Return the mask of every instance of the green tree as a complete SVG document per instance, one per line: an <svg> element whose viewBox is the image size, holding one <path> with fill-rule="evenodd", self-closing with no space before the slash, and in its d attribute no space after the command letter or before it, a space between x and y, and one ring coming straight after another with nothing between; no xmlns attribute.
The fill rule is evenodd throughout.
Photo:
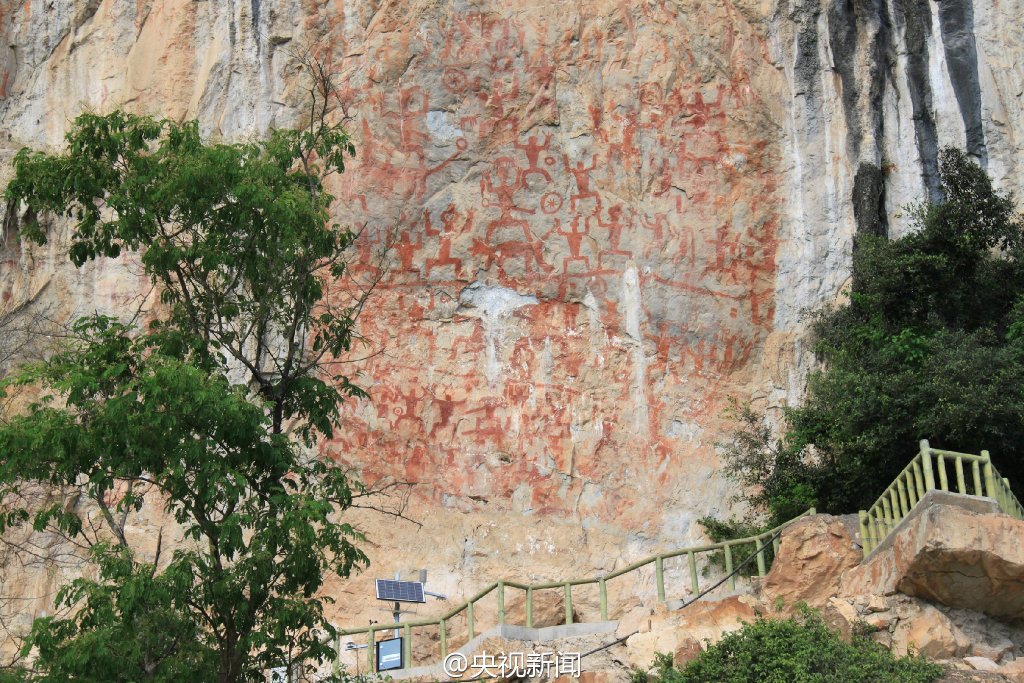
<svg viewBox="0 0 1024 683"><path fill-rule="evenodd" d="M927 437L935 447L974 453L987 448L1016 488L1024 485L1024 464L1018 448L1024 440L1024 228L1010 197L996 192L985 172L958 150L946 149L939 156L944 201L913 207L914 231L896 240L867 235L857 239L853 256L853 283L848 304L816 311L811 318L821 368L810 376L803 404L786 412L787 430L781 439L772 439L757 416L748 414L726 459L743 483L764 483L750 501L778 523L794 512L790 503L843 513L869 506L915 454L917 441Z"/></svg>
<svg viewBox="0 0 1024 683"><path fill-rule="evenodd" d="M4 528L29 522L38 530L54 530L83 547L97 566L96 578L78 580L61 591L62 617L37 620L29 642L37 648L39 681L262 680L265 668L327 659L334 630L323 615L326 598L318 595L328 571L344 576L367 560L355 544L361 535L339 516L367 491L311 448L317 439L333 435L342 401L364 392L333 368L356 339L354 325L374 282L334 284L349 274L347 258L355 235L332 221L325 179L342 169L353 148L341 124L332 123L330 78L315 64L310 111L304 129L274 131L262 142L215 145L202 141L196 121L180 124L118 112L77 117L61 155L21 150L5 197L24 210L21 237L41 244L47 240L46 216L64 217L72 223L70 257L75 264L135 251L161 297L146 331L100 315L82 319L74 327L75 341L47 361L21 369L5 385L42 387L43 396L0 428L0 482ZM133 545L129 519L148 501L165 505L185 535L173 550L143 556ZM69 491L84 504L62 497L34 509L21 503L33 484Z"/></svg>

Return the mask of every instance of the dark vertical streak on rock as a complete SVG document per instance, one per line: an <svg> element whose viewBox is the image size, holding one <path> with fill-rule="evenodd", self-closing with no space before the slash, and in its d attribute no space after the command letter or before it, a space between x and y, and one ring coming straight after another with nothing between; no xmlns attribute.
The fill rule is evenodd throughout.
<svg viewBox="0 0 1024 683"><path fill-rule="evenodd" d="M796 95L804 97L805 105L807 133L818 134L820 127L820 116L822 100L821 85L821 61L819 55L819 47L818 22L821 12L820 0L797 0L798 4L792 6L791 18L798 25L796 40L796 53L794 67L794 77L796 84Z"/></svg>
<svg viewBox="0 0 1024 683"><path fill-rule="evenodd" d="M907 88L910 94L916 141L921 160L923 182L931 202L941 201L941 189L938 172L938 141L936 127L932 112L932 97L928 69L928 39L932 31L930 10L927 0L894 0L897 26L903 28L905 49L907 53Z"/></svg>
<svg viewBox="0 0 1024 683"><path fill-rule="evenodd" d="M828 10L828 23L830 43L834 65L841 82L843 109L849 135L849 151L854 160L859 156L860 146L863 136L860 119L857 112L858 94L858 86L855 69L858 26L854 0L834 0Z"/></svg>
<svg viewBox="0 0 1024 683"><path fill-rule="evenodd" d="M259 28L259 20L261 4L260 5L260 0L250 0L251 22L251 26L253 33L253 38L256 44L257 56L259 56L261 52L261 47L262 43Z"/></svg>
<svg viewBox="0 0 1024 683"><path fill-rule="evenodd" d="M879 166L868 163L861 163L855 175L852 195L854 213L858 235L867 234L886 237L888 233L887 218L885 210L885 181L883 173Z"/></svg>
<svg viewBox="0 0 1024 683"><path fill-rule="evenodd" d="M981 105L981 91L977 59L972 0L943 0L938 5L938 12L940 28L947 66L965 128L967 152L984 163L988 162L982 122Z"/></svg>
<svg viewBox="0 0 1024 683"><path fill-rule="evenodd" d="M834 66L840 77L844 115L848 131L848 151L853 162L859 164L855 178L852 198L858 233L887 234L884 201L884 181L880 169L884 136L884 115L883 98L889 74L889 49L892 42L889 15L883 0L834 0L828 11L829 34ZM864 149L865 140L870 133L870 148Z"/></svg>

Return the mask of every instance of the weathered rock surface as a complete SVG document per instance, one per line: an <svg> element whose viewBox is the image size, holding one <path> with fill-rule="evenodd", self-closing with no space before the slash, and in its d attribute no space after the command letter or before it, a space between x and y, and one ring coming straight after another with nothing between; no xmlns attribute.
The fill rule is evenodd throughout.
<svg viewBox="0 0 1024 683"><path fill-rule="evenodd" d="M695 643L700 649L719 640L724 634L740 629L744 622L753 621L762 605L756 597L747 595L701 600L681 611L665 612L652 616L649 623L643 626L641 631L626 639L626 657L631 665L644 669L652 665L656 653L676 653L687 660L696 656Z"/></svg>
<svg viewBox="0 0 1024 683"><path fill-rule="evenodd" d="M394 235L392 270L362 321L370 358L352 369L373 398L348 405L344 430L321 450L356 468L370 484L387 478L415 483L411 513L424 524L388 527L370 514L353 517L371 533L370 556L379 575L427 566L434 589L460 601L493 579L548 580L601 573L660 549L697 543L699 515L725 511L732 489L719 474L714 444L722 435L721 409L734 394L773 408L796 401L810 359L798 319L800 310L834 298L848 277L851 240L856 231L901 233L903 204L936 193L936 150L943 144L967 145L1006 189L1022 189L1024 46L1019 31L1021 1L855 3L830 0L740 0L725 3L599 0L568 5L534 0L376 0L223 2L80 0L61 2L0 0L0 183L9 176L8 159L20 145L56 146L78 111L123 108L175 118L197 117L210 138L241 139L297 122L303 101L293 54L307 46L334 68L352 122L359 156L334 187L339 221L366 227L359 245L364 256ZM0 265L0 306L51 306L58 318L93 311L121 313L147 288L130 255L72 270L55 238L47 249L27 250L5 234ZM365 576L330 586L346 626L381 618ZM654 591L648 578L617 590L617 604Z"/></svg>
<svg viewBox="0 0 1024 683"><path fill-rule="evenodd" d="M782 536L778 555L762 585L763 597L768 604L780 601L782 606L789 608L802 601L812 607L823 607L838 592L841 575L847 570L858 565L862 558L862 553L851 537L847 520L827 515L815 515L796 522Z"/></svg>
<svg viewBox="0 0 1024 683"><path fill-rule="evenodd" d="M931 504L907 519L892 538L891 547L873 555L861 566L847 572L842 581L842 592L847 595L871 592L883 594L898 592L944 605L966 608L1001 618L1020 619L1024 614L1024 550L1020 543L1024 528L1024 523L1003 514L980 514L953 504Z"/></svg>

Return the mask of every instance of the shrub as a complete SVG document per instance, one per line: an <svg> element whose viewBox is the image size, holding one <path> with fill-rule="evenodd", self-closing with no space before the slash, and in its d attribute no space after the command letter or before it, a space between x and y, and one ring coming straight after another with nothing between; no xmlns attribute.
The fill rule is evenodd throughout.
<svg viewBox="0 0 1024 683"><path fill-rule="evenodd" d="M784 619L759 618L727 636L682 668L675 667L669 654L656 655L653 676L635 672L631 683L640 683L644 680L664 683L930 683L943 674L943 667L916 656L897 657L862 633L855 633L850 642L846 642L835 632L828 628L818 613L803 607L795 617Z"/></svg>
<svg viewBox="0 0 1024 683"><path fill-rule="evenodd" d="M716 543L731 540L751 537L766 531L771 527L764 525L753 524L733 519L722 521L706 515L698 520L711 540ZM745 564L741 564L753 555L761 545L766 545L763 551L766 568L770 568L771 564L774 559L774 546L766 540L762 543L752 542L732 545L733 567L739 569L738 576L752 576L757 574L757 561L753 558ZM709 565L721 569L725 569L725 551L715 551L709 554Z"/></svg>

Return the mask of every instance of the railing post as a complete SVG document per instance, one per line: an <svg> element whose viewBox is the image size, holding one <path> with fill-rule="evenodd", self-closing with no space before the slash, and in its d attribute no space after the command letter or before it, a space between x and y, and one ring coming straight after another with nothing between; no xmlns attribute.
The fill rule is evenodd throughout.
<svg viewBox="0 0 1024 683"><path fill-rule="evenodd" d="M599 595L601 619L603 621L608 621L608 611L607 590L606 581L603 577L599 579Z"/></svg>
<svg viewBox="0 0 1024 683"><path fill-rule="evenodd" d="M699 588L698 577L695 558L695 554L692 550L687 553L688 557L688 562L690 574L692 592L695 595L699 594Z"/></svg>
<svg viewBox="0 0 1024 683"><path fill-rule="evenodd" d="M947 476L945 460L944 456L939 455L936 460L939 473L939 488L944 491L949 491L948 476Z"/></svg>
<svg viewBox="0 0 1024 683"><path fill-rule="evenodd" d="M410 668L412 664L412 650L411 645L412 633L410 625L406 623L403 628L403 668Z"/></svg>
<svg viewBox="0 0 1024 683"><path fill-rule="evenodd" d="M921 464L915 461L912 465L917 492L917 501L921 500L929 489L926 483L925 477L923 475Z"/></svg>
<svg viewBox="0 0 1024 683"><path fill-rule="evenodd" d="M872 550L884 539L887 533L883 522L878 519L879 512L876 511L875 515L869 519L871 533L873 534L872 539Z"/></svg>
<svg viewBox="0 0 1024 683"><path fill-rule="evenodd" d="M979 496L983 496L985 495L982 487L979 462L976 460L972 462L972 473L974 488L974 495Z"/></svg>
<svg viewBox="0 0 1024 683"><path fill-rule="evenodd" d="M467 605L467 620L468 636L468 640L472 640L475 636L474 629L474 604L471 600Z"/></svg>
<svg viewBox="0 0 1024 683"><path fill-rule="evenodd" d="M734 591L736 587L735 576L732 574L733 570L733 561L730 544L726 543L724 546L726 570L727 574L729 574L729 582L730 590Z"/></svg>
<svg viewBox="0 0 1024 683"><path fill-rule="evenodd" d="M498 616L498 621L499 625L505 625L505 600L504 581L499 581L497 585Z"/></svg>
<svg viewBox="0 0 1024 683"><path fill-rule="evenodd" d="M526 614L526 628L533 628L533 588L528 586L526 593L526 604L525 608Z"/></svg>
<svg viewBox="0 0 1024 683"><path fill-rule="evenodd" d="M759 577L764 577L766 574L766 564L764 555L767 549L762 547L761 537L757 537L754 543L755 551L757 555L756 559L758 572Z"/></svg>
<svg viewBox="0 0 1024 683"><path fill-rule="evenodd" d="M896 481L896 485L900 502L901 518L905 516L909 513L911 507L908 502L907 488L901 475Z"/></svg>
<svg viewBox="0 0 1024 683"><path fill-rule="evenodd" d="M658 599L661 603L666 601L664 578L663 559L659 554L656 559L656 582L658 595Z"/></svg>
<svg viewBox="0 0 1024 683"><path fill-rule="evenodd" d="M907 491L908 507L908 512L914 508L919 498L918 490L924 488L918 482L918 478L916 474L915 461L907 471L904 479Z"/></svg>
<svg viewBox="0 0 1024 683"><path fill-rule="evenodd" d="M869 530L869 513L862 510L859 512L860 532L861 530L862 545L865 555L869 553L873 548L873 537Z"/></svg>
<svg viewBox="0 0 1024 683"><path fill-rule="evenodd" d="M931 490L936 488L929 443L928 441L924 439L920 441L920 448L924 477L925 491Z"/></svg>
<svg viewBox="0 0 1024 683"><path fill-rule="evenodd" d="M440 651L442 662L447 658L446 629L446 620L442 617L439 621L440 635Z"/></svg>
<svg viewBox="0 0 1024 683"><path fill-rule="evenodd" d="M368 671L375 673L376 669L375 642L376 644L375 629L371 627L368 632L369 638L367 659Z"/></svg>
<svg viewBox="0 0 1024 683"><path fill-rule="evenodd" d="M955 470L957 480L958 492L961 494L967 494L967 490L963 467L963 459L957 455L954 460Z"/></svg>
<svg viewBox="0 0 1024 683"><path fill-rule="evenodd" d="M565 623L569 625L573 624L573 612L571 594L571 583L564 583L565 601Z"/></svg>
<svg viewBox="0 0 1024 683"><path fill-rule="evenodd" d="M984 482L987 496L994 499L999 502L999 494L996 490L995 480L988 450L982 450L981 454L983 461Z"/></svg>

